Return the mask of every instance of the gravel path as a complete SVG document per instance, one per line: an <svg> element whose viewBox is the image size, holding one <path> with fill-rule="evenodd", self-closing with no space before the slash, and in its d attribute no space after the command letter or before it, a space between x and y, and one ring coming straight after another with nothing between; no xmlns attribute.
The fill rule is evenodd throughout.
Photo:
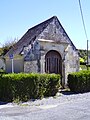
<svg viewBox="0 0 90 120"><path fill-rule="evenodd" d="M38 107L42 108L40 107L44 108L45 105L45 108L50 108L46 106L50 106L51 108L61 104L65 104L65 103L77 101L77 102L81 100L81 101L86 99L89 100L90 100L90 92L87 93L79 94L72 94L64 93L66 94L59 93L54 97L43 98L42 100L36 99L38 100L33 101L33 100L27 102L21 103L18 105L14 103L9 103L0 105L0 109L3 108L11 107L20 106L30 106L34 107L34 106Z"/></svg>
<svg viewBox="0 0 90 120"><path fill-rule="evenodd" d="M61 93L54 97L44 98L42 100L30 101L22 103L20 105L12 104L14 103L9 103L4 105L0 105L0 120L60 120L61 117L61 120L89 120L90 118L90 109L89 111L90 105L90 92L86 93L80 94L73 94L69 95L61 94Z"/></svg>
<svg viewBox="0 0 90 120"><path fill-rule="evenodd" d="M30 101L24 103L21 105L27 104L25 105L34 106L56 106L61 104L65 104L65 103L77 101L77 102L81 100L81 101L86 99L90 100L90 92L86 93L80 94L64 94L60 93L54 97L44 98L42 100Z"/></svg>

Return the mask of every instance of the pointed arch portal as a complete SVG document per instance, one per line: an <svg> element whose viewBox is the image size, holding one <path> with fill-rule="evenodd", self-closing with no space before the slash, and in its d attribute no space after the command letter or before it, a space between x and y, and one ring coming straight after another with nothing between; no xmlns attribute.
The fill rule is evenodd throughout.
<svg viewBox="0 0 90 120"><path fill-rule="evenodd" d="M62 74L62 60L61 56L57 51L53 50L52 50L48 52L45 57L45 72L47 73L51 73Z"/></svg>

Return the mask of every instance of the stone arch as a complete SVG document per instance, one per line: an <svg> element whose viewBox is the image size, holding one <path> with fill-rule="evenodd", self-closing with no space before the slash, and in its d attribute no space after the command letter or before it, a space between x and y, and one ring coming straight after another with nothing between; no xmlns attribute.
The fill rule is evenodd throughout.
<svg viewBox="0 0 90 120"><path fill-rule="evenodd" d="M61 74L62 76L62 58L58 51L54 50L51 50L47 52L45 56L45 72L48 73L52 73Z"/></svg>

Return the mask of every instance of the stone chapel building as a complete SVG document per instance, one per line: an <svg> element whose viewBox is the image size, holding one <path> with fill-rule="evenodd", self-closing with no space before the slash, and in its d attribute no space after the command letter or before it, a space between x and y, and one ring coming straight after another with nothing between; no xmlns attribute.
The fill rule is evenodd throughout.
<svg viewBox="0 0 90 120"><path fill-rule="evenodd" d="M12 71L12 63L10 57L10 56L14 55L13 60L13 69L15 73L23 72L28 73L32 73L30 72L37 73L50 73L61 74L62 78L62 84L67 84L67 76L69 73L79 71L79 58L78 51L69 37L62 26L60 22L56 16L53 16L53 17L31 28L26 32L23 36L8 52L5 56L6 60L6 72L9 73Z"/></svg>

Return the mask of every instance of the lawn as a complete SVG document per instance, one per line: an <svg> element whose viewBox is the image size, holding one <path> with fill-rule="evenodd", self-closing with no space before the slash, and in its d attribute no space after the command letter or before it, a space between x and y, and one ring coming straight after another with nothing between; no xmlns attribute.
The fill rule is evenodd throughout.
<svg viewBox="0 0 90 120"><path fill-rule="evenodd" d="M85 65L80 65L80 69L83 70L87 70L87 66ZM89 65L88 70L90 70L90 66Z"/></svg>

